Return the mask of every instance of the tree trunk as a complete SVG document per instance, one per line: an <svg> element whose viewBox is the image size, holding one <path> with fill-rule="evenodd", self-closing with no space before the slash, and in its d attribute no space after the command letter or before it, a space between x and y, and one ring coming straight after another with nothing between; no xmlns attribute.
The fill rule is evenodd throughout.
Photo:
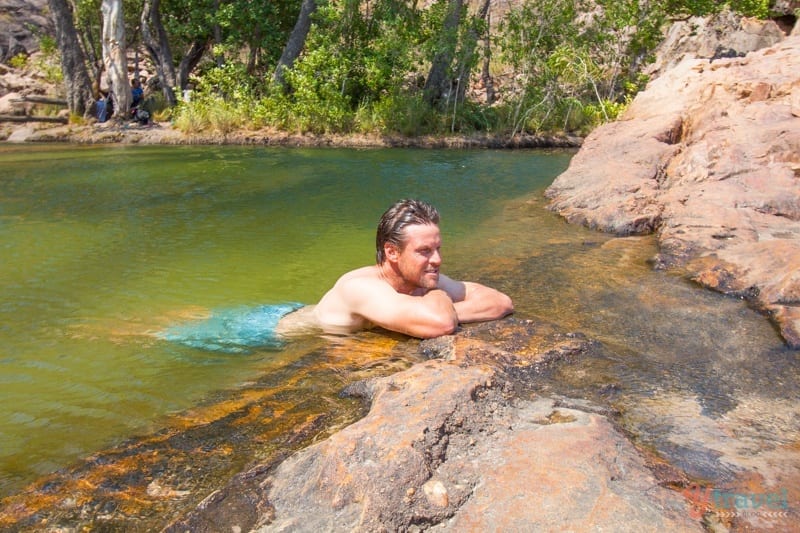
<svg viewBox="0 0 800 533"><path fill-rule="evenodd" d="M178 69L177 78L178 87L183 91L187 88L189 75L202 58L208 45L208 39L196 40L192 42L190 47L181 61Z"/></svg>
<svg viewBox="0 0 800 533"><path fill-rule="evenodd" d="M215 19L212 25L212 29L214 42L214 46L212 50L215 62L218 67L223 67L225 62L223 56L220 52L223 42L222 33L222 29L217 19L217 16L220 10L220 0L214 0L213 4L215 16Z"/></svg>
<svg viewBox="0 0 800 533"><path fill-rule="evenodd" d="M170 106L175 106L178 102L174 91L178 86L173 59L166 31L160 18L160 0L145 0L143 6L141 17L141 27L143 41L154 64L166 102Z"/></svg>
<svg viewBox="0 0 800 533"><path fill-rule="evenodd" d="M123 119L128 117L131 99L131 90L127 72L127 64L124 17L122 6L122 0L102 0L101 11L103 15L102 40L103 59L110 84L110 90L113 100L114 118Z"/></svg>
<svg viewBox="0 0 800 533"><path fill-rule="evenodd" d="M94 35L93 32L85 27L79 28L79 36L85 54L88 61L89 71L92 87L93 96L98 98L102 80L103 66L102 58L98 58L96 52L97 48L93 39Z"/></svg>
<svg viewBox="0 0 800 533"><path fill-rule="evenodd" d="M469 85L471 71L480 36L477 31L476 20L471 20L469 26L467 36L462 46L459 63L456 70L458 75L457 84L457 90L455 96L455 105L466 100L466 91ZM478 20L487 20L491 0L484 0L475 18Z"/></svg>
<svg viewBox="0 0 800 533"><path fill-rule="evenodd" d="M490 36L491 18L487 4L486 21L486 33L484 37L484 53L481 77L482 82L485 89L485 93L486 103L492 105L495 101L496 95L490 70L491 58L491 34ZM491 0L487 0L488 5Z"/></svg>
<svg viewBox="0 0 800 533"><path fill-rule="evenodd" d="M311 18L317 7L316 0L303 0L298 18L275 69L273 76L273 82L285 90L287 88L284 76L284 71L291 68L296 60L300 55L305 45L305 43L311 24Z"/></svg>
<svg viewBox="0 0 800 533"><path fill-rule="evenodd" d="M49 5L54 21L58 48L60 53L68 106L71 113L81 116L86 116L92 112L94 99L92 92L91 82L86 68L85 57L76 32L71 9L66 0L48 0Z"/></svg>
<svg viewBox="0 0 800 533"><path fill-rule="evenodd" d="M450 71L456 49L458 32L463 4L463 0L450 0L450 10L444 22L441 39L439 41L438 49L435 55L423 90L424 99L430 106L436 106L450 95L452 81Z"/></svg>
<svg viewBox="0 0 800 533"><path fill-rule="evenodd" d="M0 122L10 122L19 123L36 122L53 123L68 124L68 118L66 117L41 116L19 115L0 115Z"/></svg>
<svg viewBox="0 0 800 533"><path fill-rule="evenodd" d="M253 31L252 37L250 39L248 57L246 69L248 74L251 75L255 72L257 64L256 64L260 50L260 43L262 39L262 29L260 24L257 24Z"/></svg>

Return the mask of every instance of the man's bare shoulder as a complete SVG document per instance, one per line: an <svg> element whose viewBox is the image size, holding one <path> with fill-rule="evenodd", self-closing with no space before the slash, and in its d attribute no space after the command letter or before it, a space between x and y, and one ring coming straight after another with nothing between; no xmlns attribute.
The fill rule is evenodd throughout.
<svg viewBox="0 0 800 533"><path fill-rule="evenodd" d="M380 279L379 269L378 269L377 265L369 265L352 270L342 275L339 279L339 281L344 281L352 279L364 279L362 278L372 279L370 278Z"/></svg>
<svg viewBox="0 0 800 533"><path fill-rule="evenodd" d="M355 269L344 274L338 279L334 287L338 289L364 285L374 289L383 286L389 287L387 283L382 278L378 267L374 265Z"/></svg>

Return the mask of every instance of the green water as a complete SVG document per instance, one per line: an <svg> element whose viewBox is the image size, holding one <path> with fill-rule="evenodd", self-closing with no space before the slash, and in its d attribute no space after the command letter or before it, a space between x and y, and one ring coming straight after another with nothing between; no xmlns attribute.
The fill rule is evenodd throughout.
<svg viewBox="0 0 800 533"><path fill-rule="evenodd" d="M695 479L705 479L719 487L751 475L761 483L758 492L797 486L785 473L800 472L800 356L786 348L769 321L740 301L698 288L678 272L654 272L649 261L657 251L654 237L617 238L570 225L545 209L544 190L569 163L570 152L299 149L220 147L85 147L0 145L0 497L13 493L40 476L136 435L147 435L162 428L168 413L177 413L259 378L277 390L283 385L311 398L320 413L345 373L379 371L400 369L401 363L369 360L370 340L346 370L327 360L331 373L314 373L315 343L237 355L208 352L158 340L154 332L213 310L291 301L314 303L342 272L374 261L374 227L381 212L396 199L413 195L434 202L442 213L444 269L452 277L482 281L512 295L518 318L544 319L601 342L602 350L594 357L560 364L531 385L541 393L584 398L620 411L619 421L630 434ZM215 474L204 489L213 490L224 474ZM315 379L331 379L324 395ZM164 525L163 517L152 515L153 525Z"/></svg>
<svg viewBox="0 0 800 533"><path fill-rule="evenodd" d="M0 145L0 409L0 497L35 478L130 435L153 430L162 415L193 405L211 391L226 388L282 365L296 353L260 350L240 357L175 346L151 336L159 329L212 309L290 301L314 303L342 272L374 261L374 227L382 211L396 199L413 195L434 202L442 212L446 254L468 242L483 222L498 214L506 202L545 185L568 164L569 153L353 150L295 150L224 147L81 147ZM493 253L478 246L475 260Z"/></svg>

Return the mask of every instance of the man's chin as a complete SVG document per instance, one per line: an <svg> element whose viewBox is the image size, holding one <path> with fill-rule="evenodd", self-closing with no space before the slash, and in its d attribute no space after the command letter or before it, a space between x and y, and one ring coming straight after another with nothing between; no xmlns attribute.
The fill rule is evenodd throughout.
<svg viewBox="0 0 800 533"><path fill-rule="evenodd" d="M430 290L438 288L439 278L438 272L437 274L426 274L422 279L422 286L427 289Z"/></svg>

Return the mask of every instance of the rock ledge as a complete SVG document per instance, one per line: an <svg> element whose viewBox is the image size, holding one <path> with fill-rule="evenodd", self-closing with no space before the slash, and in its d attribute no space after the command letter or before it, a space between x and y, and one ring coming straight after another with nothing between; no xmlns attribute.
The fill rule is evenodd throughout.
<svg viewBox="0 0 800 533"><path fill-rule="evenodd" d="M660 77L636 97L622 119L597 129L587 138L566 172L560 175L546 192L551 208L573 223L619 234L657 233L660 251L655 263L662 268L685 268L689 276L702 285L732 295L746 298L775 321L789 346L800 349L800 121L800 35L796 33L781 42L743 57L717 60L686 59Z"/></svg>
<svg viewBox="0 0 800 533"><path fill-rule="evenodd" d="M702 531L700 524L687 517L687 503L677 492L661 487L636 450L597 409L550 398L515 395L518 385L528 385L538 367L590 353L595 345L578 334L564 334L545 324L512 320L483 325L455 335L421 343L421 351L435 358L390 376L360 383L349 388L349 394L359 394L371 401L369 415L332 436L291 456L269 473L243 474L167 531L255 530L260 532L287 531L541 531L554 529L628 531ZM241 514L244 494L249 508L261 511Z"/></svg>

